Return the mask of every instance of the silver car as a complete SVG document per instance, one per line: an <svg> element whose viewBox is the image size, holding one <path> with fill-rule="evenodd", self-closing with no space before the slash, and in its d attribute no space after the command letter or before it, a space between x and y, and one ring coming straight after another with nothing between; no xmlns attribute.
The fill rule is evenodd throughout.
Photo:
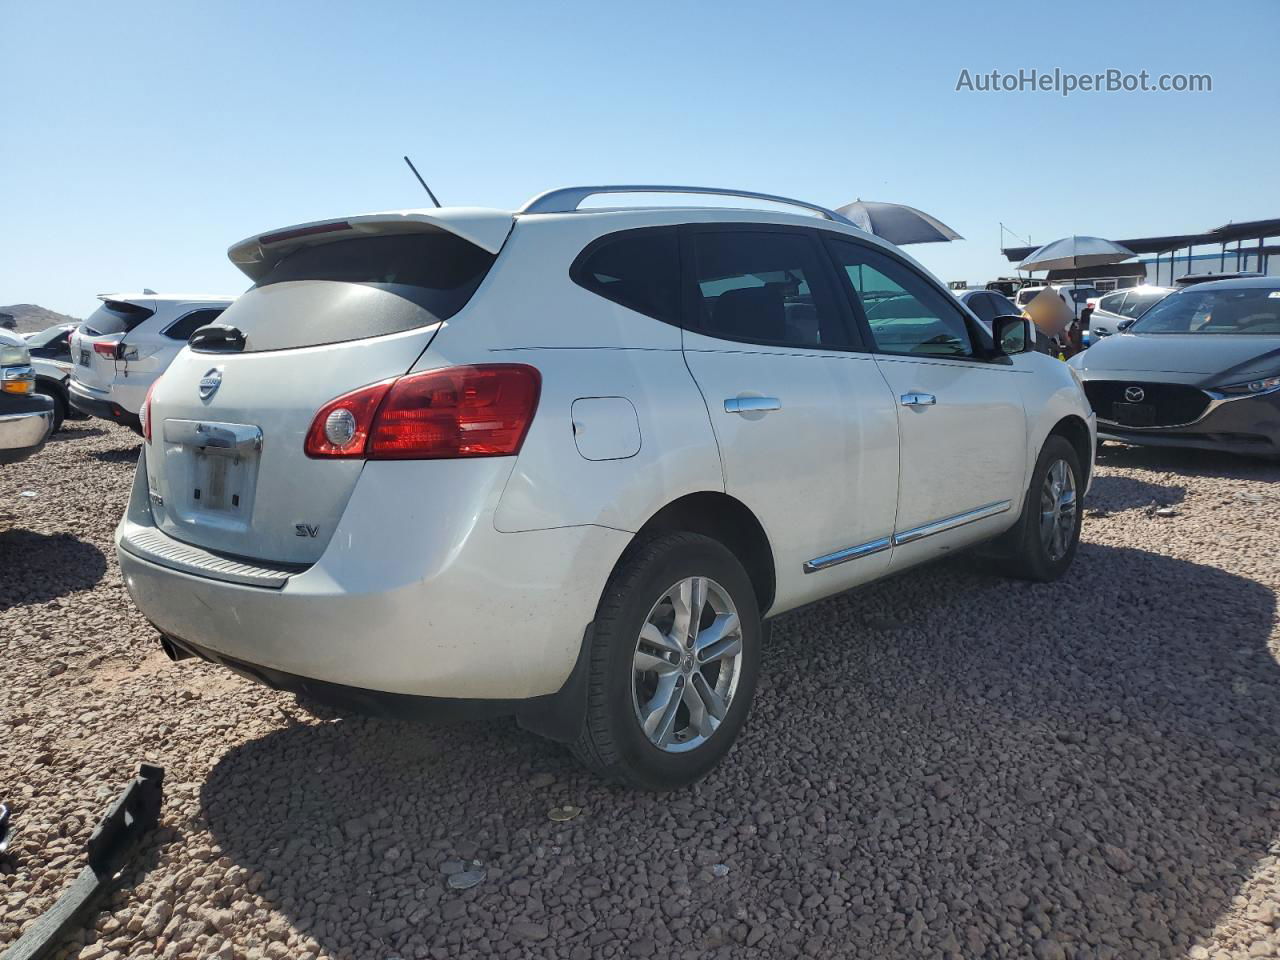
<svg viewBox="0 0 1280 960"><path fill-rule="evenodd" d="M1151 307L1173 292L1173 288L1153 285L1142 285L1112 292L1098 297L1095 301L1096 305L1089 316L1086 327L1082 332L1083 341L1087 345L1107 336L1114 335L1125 321L1134 320Z"/></svg>

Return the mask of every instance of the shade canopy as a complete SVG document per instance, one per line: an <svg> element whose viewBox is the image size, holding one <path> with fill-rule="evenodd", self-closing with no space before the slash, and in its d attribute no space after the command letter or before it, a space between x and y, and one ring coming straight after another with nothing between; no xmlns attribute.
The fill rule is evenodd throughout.
<svg viewBox="0 0 1280 960"><path fill-rule="evenodd" d="M897 245L934 242L945 242L964 239L948 226L930 215L913 207L902 204L856 200L836 210L845 216L861 229Z"/></svg>
<svg viewBox="0 0 1280 960"><path fill-rule="evenodd" d="M1131 250L1115 242L1102 238L1086 236L1070 236L1053 241L1038 248L1016 266L1018 270L1033 271L1067 269L1117 263L1137 256Z"/></svg>

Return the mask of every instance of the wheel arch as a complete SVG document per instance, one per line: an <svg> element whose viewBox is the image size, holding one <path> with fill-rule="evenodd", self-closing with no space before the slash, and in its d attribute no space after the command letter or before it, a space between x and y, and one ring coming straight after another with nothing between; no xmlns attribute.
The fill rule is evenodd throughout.
<svg viewBox="0 0 1280 960"><path fill-rule="evenodd" d="M762 614L767 613L774 601L776 589L776 571L772 548L763 527L752 511L739 500L725 493L716 491L702 491L684 495L667 504L651 516L635 535L627 552L636 545L668 533L687 532L702 534L721 543L732 552L744 566L755 590Z"/></svg>
<svg viewBox="0 0 1280 960"><path fill-rule="evenodd" d="M1092 439L1087 423L1080 417L1073 414L1061 418L1050 431L1048 436L1060 435L1069 442L1076 451L1085 474L1083 488L1087 488L1090 480L1093 467L1093 452Z"/></svg>

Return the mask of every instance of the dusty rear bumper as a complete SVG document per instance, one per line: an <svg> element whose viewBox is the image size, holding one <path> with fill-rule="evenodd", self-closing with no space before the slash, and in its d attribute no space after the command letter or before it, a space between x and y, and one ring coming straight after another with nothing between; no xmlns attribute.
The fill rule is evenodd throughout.
<svg viewBox="0 0 1280 960"><path fill-rule="evenodd" d="M121 542L149 529L145 467L142 463L128 510L116 533L117 553L127 588L141 611L162 633L212 659L235 666L262 682L326 684L361 691L456 700L525 700L556 693L570 676L606 580L631 535L604 527L577 526L513 534L499 533L491 516L511 467L494 461L469 467L484 507L476 511L477 491L429 484L430 462L369 463L325 552L317 562L275 588L232 582L163 565L139 556ZM404 504L425 490L432 490L431 511L409 512Z"/></svg>

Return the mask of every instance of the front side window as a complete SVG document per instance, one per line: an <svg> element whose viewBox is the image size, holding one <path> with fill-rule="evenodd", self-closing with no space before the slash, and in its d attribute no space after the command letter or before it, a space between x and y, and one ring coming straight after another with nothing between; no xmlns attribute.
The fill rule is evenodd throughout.
<svg viewBox="0 0 1280 960"><path fill-rule="evenodd" d="M588 247L570 270L571 279L587 290L630 309L668 323L679 323L680 310L678 237L673 228L649 228L621 232L604 237Z"/></svg>
<svg viewBox="0 0 1280 960"><path fill-rule="evenodd" d="M692 232L694 278L692 326L710 336L733 340L813 348L848 347L849 339L834 292L829 289L819 247L810 235L798 233L744 230Z"/></svg>
<svg viewBox="0 0 1280 960"><path fill-rule="evenodd" d="M971 357L974 353L963 313L940 291L902 264L879 251L849 241L833 240L830 245L838 263L844 270L860 302L877 349L887 353L951 357Z"/></svg>
<svg viewBox="0 0 1280 960"><path fill-rule="evenodd" d="M1229 334L1280 335L1280 289L1252 288L1226 288L1215 290L1189 290L1166 297L1148 310L1135 322L1129 331L1145 334Z"/></svg>
<svg viewBox="0 0 1280 960"><path fill-rule="evenodd" d="M1160 292L1158 293L1130 293L1127 299L1119 311L1124 317L1138 317L1153 305L1166 297L1166 293Z"/></svg>

